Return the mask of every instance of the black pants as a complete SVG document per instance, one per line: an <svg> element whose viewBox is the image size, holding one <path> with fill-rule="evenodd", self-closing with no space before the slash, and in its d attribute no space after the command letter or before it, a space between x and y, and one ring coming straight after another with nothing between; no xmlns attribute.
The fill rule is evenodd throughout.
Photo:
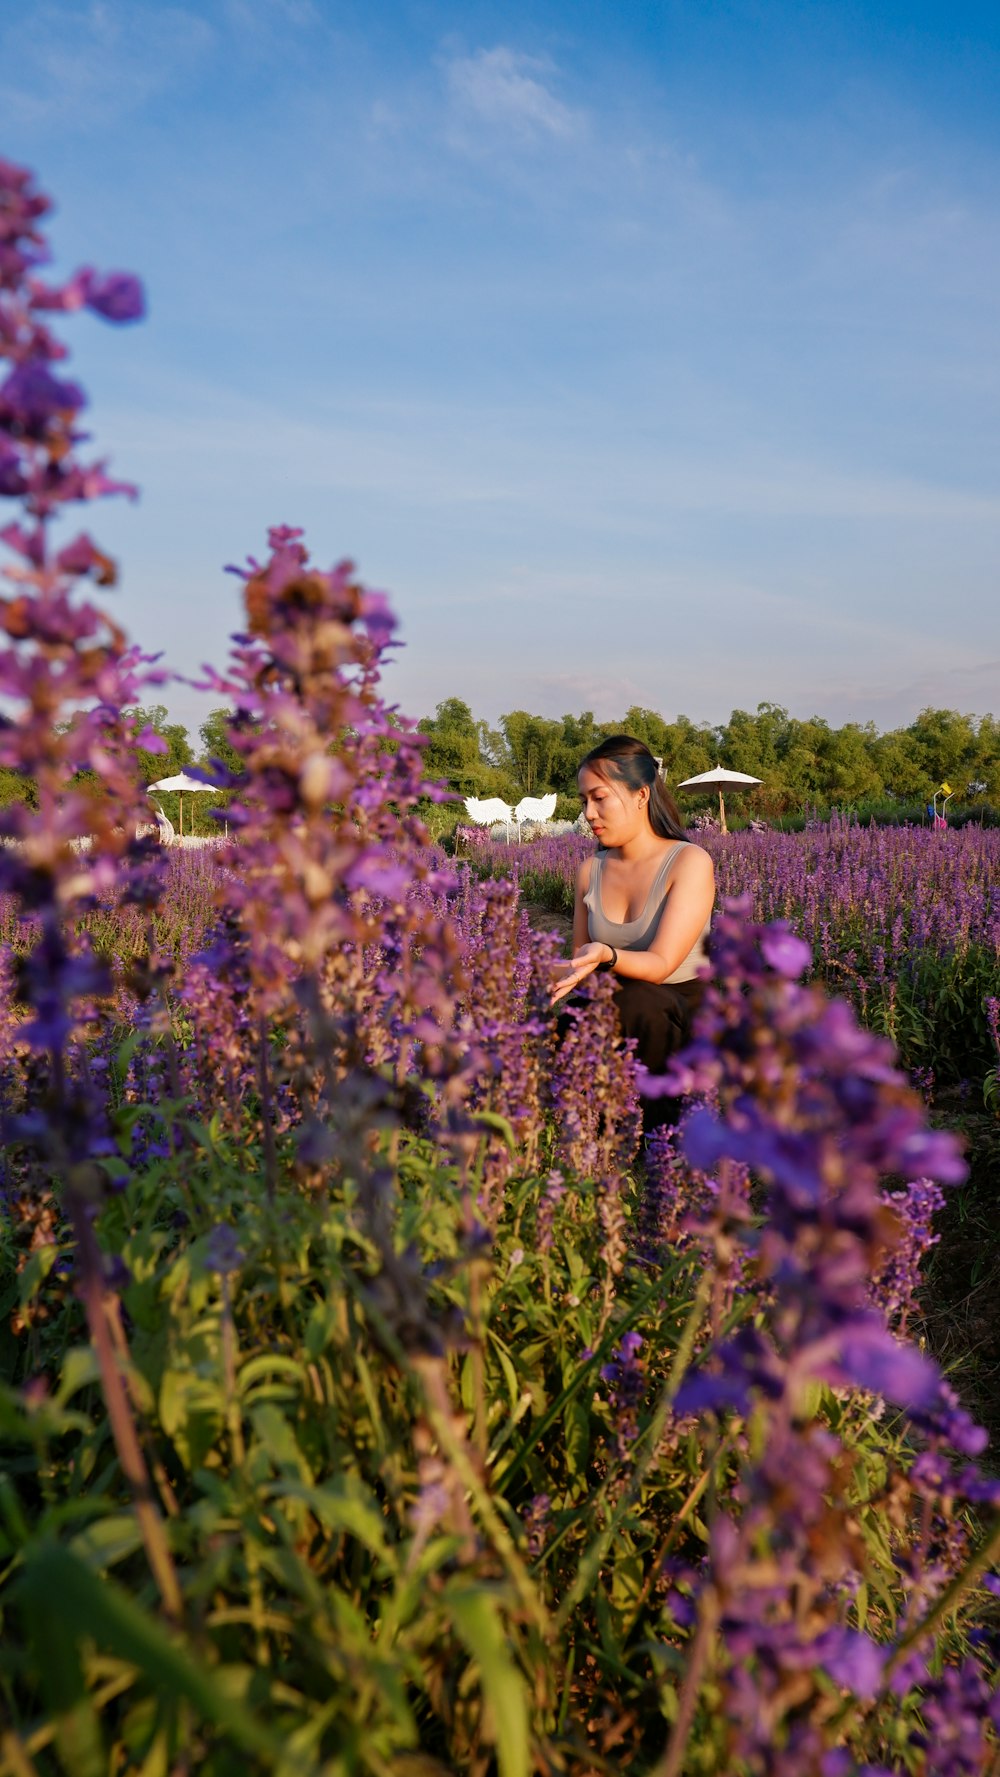
<svg viewBox="0 0 1000 1777"><path fill-rule="evenodd" d="M696 980L674 984L660 984L622 979L617 984L615 997L622 1035L635 1039L637 1058L652 1075L664 1074L669 1057L687 1045L691 1038L693 1020L704 991L703 982ZM673 1097L639 1098L644 1136L657 1128L672 1125L678 1121L683 1101Z"/></svg>

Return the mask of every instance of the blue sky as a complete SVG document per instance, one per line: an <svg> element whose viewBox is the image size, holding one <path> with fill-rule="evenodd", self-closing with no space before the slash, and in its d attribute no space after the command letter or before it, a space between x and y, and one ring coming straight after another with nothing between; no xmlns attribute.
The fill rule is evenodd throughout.
<svg viewBox="0 0 1000 1777"><path fill-rule="evenodd" d="M335 0L32 0L0 3L0 152L34 167L59 204L52 231L61 269L83 261L143 274L151 312L141 329L110 330L88 316L67 325L98 444L144 492L136 508L107 502L93 526L123 562L119 607L133 634L184 673L222 657L238 616L238 587L221 566L260 549L269 522L303 523L321 564L350 555L366 581L392 594L407 645L390 670L391 695L416 716L453 693L490 718L511 707L617 715L633 702L711 722L770 698L798 713L895 725L930 703L1000 714L1000 359L1000 13L986 6L743 3L621 4L340 4ZM180 685L167 700L193 730L209 705Z"/></svg>

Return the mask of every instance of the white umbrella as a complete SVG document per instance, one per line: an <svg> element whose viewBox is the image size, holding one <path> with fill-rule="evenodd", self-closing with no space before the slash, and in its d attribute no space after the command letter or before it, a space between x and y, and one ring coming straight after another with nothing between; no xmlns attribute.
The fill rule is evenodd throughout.
<svg viewBox="0 0 1000 1777"><path fill-rule="evenodd" d="M677 787L708 791L717 790L719 794L720 823L722 832L727 832L723 794L723 790L737 790L760 784L763 780L753 776L717 766L711 770L695 776L682 783Z"/></svg>
<svg viewBox="0 0 1000 1777"><path fill-rule="evenodd" d="M147 791L179 792L179 831L183 836L183 793L213 793L218 787L192 777L182 772L147 785Z"/></svg>

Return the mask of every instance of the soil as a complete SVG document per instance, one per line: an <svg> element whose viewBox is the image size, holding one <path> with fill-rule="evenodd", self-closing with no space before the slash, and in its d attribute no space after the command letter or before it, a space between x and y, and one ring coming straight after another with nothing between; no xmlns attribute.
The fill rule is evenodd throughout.
<svg viewBox="0 0 1000 1777"><path fill-rule="evenodd" d="M1000 1123L994 1114L975 1109L948 1116L937 1107L936 1124L951 1128L965 1140L970 1175L967 1184L947 1189L945 1208L937 1220L938 1244L925 1264L921 1304L927 1341L969 1410L991 1433L992 1448L986 1464L994 1471L1000 1463L1000 1320L995 1309L1000 1288L1000 1246L996 1222L996 1190L1000 1167Z"/></svg>
<svg viewBox="0 0 1000 1777"><path fill-rule="evenodd" d="M572 937L572 921L569 916L549 910L542 903L524 902L524 908L534 929L541 932L554 932L562 939L564 950L568 953Z"/></svg>

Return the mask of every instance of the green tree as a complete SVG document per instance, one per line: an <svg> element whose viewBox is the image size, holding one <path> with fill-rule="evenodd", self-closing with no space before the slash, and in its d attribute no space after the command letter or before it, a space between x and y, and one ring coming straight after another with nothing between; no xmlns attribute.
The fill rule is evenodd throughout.
<svg viewBox="0 0 1000 1777"><path fill-rule="evenodd" d="M712 768L718 761L718 740L715 731L706 725L700 725L681 713L674 721L665 724L665 744L663 750L663 773L669 784L676 786L685 780Z"/></svg>
<svg viewBox="0 0 1000 1777"><path fill-rule="evenodd" d="M910 739L912 752L924 770L929 792L948 780L956 790L964 790L967 781L974 776L978 753L975 719L952 710L923 709L906 731Z"/></svg>
<svg viewBox="0 0 1000 1777"><path fill-rule="evenodd" d="M183 724L170 721L167 706L156 704L149 706L136 706L122 713L134 720L139 728L148 728L161 738L167 749L162 753L139 748L136 754L143 780L147 783L180 773L193 762L193 754L187 730Z"/></svg>
<svg viewBox="0 0 1000 1777"><path fill-rule="evenodd" d="M793 737L787 709L769 702L761 702L754 714L738 709L731 711L730 720L719 729L720 764L736 771L758 777L763 787L757 794L759 805L775 810L792 805L798 798L791 779L796 766L786 763ZM795 762L801 772L803 760Z"/></svg>
<svg viewBox="0 0 1000 1777"><path fill-rule="evenodd" d="M459 794L502 795L508 800L553 789L575 798L579 763L601 740L614 733L628 733L643 741L662 760L665 778L674 787L720 763L762 779L761 787L746 798L746 809L771 814L806 805L845 806L889 795L903 801L926 800L941 781L949 781L963 798L976 783L990 801L1000 801L1000 722L991 715L977 720L954 711L926 709L910 726L879 734L873 723L849 722L837 728L819 716L798 719L777 703L761 702L754 712L736 709L718 729L681 714L669 721L657 710L634 704L619 719L598 723L590 710L552 720L521 709L506 713L496 728L477 718L463 699L451 697L420 725L429 736L428 774L446 779Z"/></svg>
<svg viewBox="0 0 1000 1777"><path fill-rule="evenodd" d="M915 749L908 730L898 729L885 732L877 736L872 745L873 758L886 794L900 801L926 801L937 786Z"/></svg>
<svg viewBox="0 0 1000 1777"><path fill-rule="evenodd" d="M0 767L0 808L5 808L17 803L22 803L31 808L37 807L37 791L35 781L22 773L7 767Z"/></svg>
<svg viewBox="0 0 1000 1777"><path fill-rule="evenodd" d="M669 726L663 717L656 711L638 706L630 706L623 718L621 732L643 742L655 756L665 761L670 750L670 737Z"/></svg>
<svg viewBox="0 0 1000 1777"><path fill-rule="evenodd" d="M509 775L484 752L483 743L485 724L477 722L464 700L452 697L437 704L434 717L421 719L419 727L429 737L424 756L426 777L436 780L444 779L457 795L484 797L498 795L510 800L515 787Z"/></svg>
<svg viewBox="0 0 1000 1777"><path fill-rule="evenodd" d="M995 803L1000 801L1000 720L989 714L981 718L977 731L975 761L970 782L985 784L985 790L979 793ZM968 787L963 784L963 790Z"/></svg>
<svg viewBox="0 0 1000 1777"><path fill-rule="evenodd" d="M561 734L552 754L550 769L551 778L550 786L563 795L577 796L577 776L582 759L607 735L616 732L620 726L616 724L596 724L592 711L586 711L578 716L567 714L561 718Z"/></svg>
<svg viewBox="0 0 1000 1777"><path fill-rule="evenodd" d="M229 730L233 721L233 712L225 707L213 710L201 725L199 731L202 747L199 763L207 767L212 760L218 760L229 772L238 773L242 770L242 759L229 740Z"/></svg>
<svg viewBox="0 0 1000 1777"><path fill-rule="evenodd" d="M543 794L550 789L563 735L563 726L561 722L533 715L522 709L501 716L500 725L509 749L512 768L517 784L522 793L529 795Z"/></svg>
<svg viewBox="0 0 1000 1777"><path fill-rule="evenodd" d="M506 778L513 784L513 776L509 748L501 729L491 727L485 720L479 719L476 724L480 757L486 765Z"/></svg>
<svg viewBox="0 0 1000 1777"><path fill-rule="evenodd" d="M884 795L885 787L878 765L875 749L877 734L873 722L862 725L852 722L830 732L826 760L825 796L831 803L854 802L870 797L877 798Z"/></svg>
<svg viewBox="0 0 1000 1777"><path fill-rule="evenodd" d="M441 701L436 707L433 727L438 731L464 735L473 739L477 739L477 724L469 705L463 700L456 697L451 697Z"/></svg>

